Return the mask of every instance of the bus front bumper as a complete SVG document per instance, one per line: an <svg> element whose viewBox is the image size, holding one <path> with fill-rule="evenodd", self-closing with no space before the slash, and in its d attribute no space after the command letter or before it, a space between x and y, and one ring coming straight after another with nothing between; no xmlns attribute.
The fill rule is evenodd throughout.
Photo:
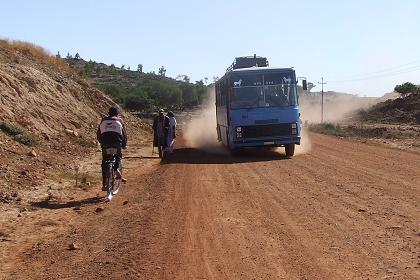
<svg viewBox="0 0 420 280"><path fill-rule="evenodd" d="M291 136L287 137L284 137L264 139L235 139L232 144L234 148L245 147L277 147L284 146L288 144L295 144L300 145L301 137L302 136Z"/></svg>

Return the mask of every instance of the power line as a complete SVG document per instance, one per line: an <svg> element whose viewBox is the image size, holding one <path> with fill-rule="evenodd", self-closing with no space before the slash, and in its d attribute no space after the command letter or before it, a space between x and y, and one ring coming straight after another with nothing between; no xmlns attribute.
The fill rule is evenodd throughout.
<svg viewBox="0 0 420 280"><path fill-rule="evenodd" d="M330 83L341 83L350 82L367 80L380 78L385 77L389 77L398 75L403 74L419 71L420 69L420 65L416 65L405 69L395 70L392 72L364 77L352 79L335 80L327 81Z"/></svg>
<svg viewBox="0 0 420 280"><path fill-rule="evenodd" d="M354 78L366 76L370 76L372 75L379 74L389 72L393 72L397 70L402 70L405 68L410 68L414 67L409 65L411 65L420 63L420 58L419 60L415 60L411 62L388 68L372 72L370 72L359 74L347 75L343 76L339 76L337 77L341 79ZM420 65L416 65L414 66L418 66Z"/></svg>

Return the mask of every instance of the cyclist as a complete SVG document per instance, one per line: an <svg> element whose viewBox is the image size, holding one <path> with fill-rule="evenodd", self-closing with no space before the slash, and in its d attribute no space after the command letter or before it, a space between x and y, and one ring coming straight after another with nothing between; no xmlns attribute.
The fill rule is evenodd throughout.
<svg viewBox="0 0 420 280"><path fill-rule="evenodd" d="M100 123L97 130L97 140L100 142L102 150L102 173L103 183L102 190L105 190L105 179L106 171L105 169L106 151L107 148L117 148L116 161L115 167L117 174L117 179L121 179L123 183L126 182L126 179L122 178L121 169L122 149L125 149L127 144L127 137L126 128L122 118L119 116L117 107L110 107L108 116L103 118Z"/></svg>

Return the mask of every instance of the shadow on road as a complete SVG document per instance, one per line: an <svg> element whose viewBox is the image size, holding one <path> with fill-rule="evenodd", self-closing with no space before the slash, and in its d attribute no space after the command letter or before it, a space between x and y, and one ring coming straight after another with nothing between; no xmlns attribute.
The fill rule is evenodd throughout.
<svg viewBox="0 0 420 280"><path fill-rule="evenodd" d="M60 202L48 200L46 200L35 202L31 202L31 206L39 208L48 209L58 209L67 208L80 207L90 205L99 204L104 202L104 197L100 197L94 196L96 197L87 198L79 200L72 200L65 202Z"/></svg>
<svg viewBox="0 0 420 280"><path fill-rule="evenodd" d="M270 149L252 148L242 149L232 154L228 152L222 153L213 153L198 149L194 148L179 148L174 150L173 154L168 155L162 163L169 164L177 163L194 164L228 164L241 163L254 162L273 161L290 159L283 154L279 153L274 150Z"/></svg>
<svg viewBox="0 0 420 280"><path fill-rule="evenodd" d="M157 154L154 156L124 156L123 159L159 159L159 156Z"/></svg>

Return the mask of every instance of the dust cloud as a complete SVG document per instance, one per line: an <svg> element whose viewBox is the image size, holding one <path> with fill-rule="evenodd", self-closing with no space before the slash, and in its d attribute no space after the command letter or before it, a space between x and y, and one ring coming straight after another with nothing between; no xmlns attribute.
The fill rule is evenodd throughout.
<svg viewBox="0 0 420 280"><path fill-rule="evenodd" d="M307 130L308 129L304 128L301 131L301 144L295 146L295 155L300 155L305 154L310 152L312 147L311 141Z"/></svg>
<svg viewBox="0 0 420 280"><path fill-rule="evenodd" d="M216 118L215 97L214 88L211 88L208 92L208 99L202 106L199 110L189 113L190 120L187 121L183 129L184 131L183 136L187 146L192 148L196 148L210 153L223 154L229 152L218 142L217 137L216 126L217 128Z"/></svg>
<svg viewBox="0 0 420 280"><path fill-rule="evenodd" d="M361 109L366 109L383 100L381 98L369 97L361 97L356 95L333 92L324 92L324 122L331 122L336 123L351 120L354 113ZM321 123L321 94L318 92L308 92L300 95L300 109L302 122L315 123Z"/></svg>
<svg viewBox="0 0 420 280"><path fill-rule="evenodd" d="M332 92L326 92L324 95L324 122L328 122L339 123L352 120L354 113L361 109L366 109L379 102L378 98L364 97L360 97L356 95ZM300 95L300 108L302 124L304 126L301 132L301 145L297 145L295 148L295 155L307 154L311 149L311 140L305 124L306 123L312 124L321 122L321 94L318 92L313 93L311 92Z"/></svg>

